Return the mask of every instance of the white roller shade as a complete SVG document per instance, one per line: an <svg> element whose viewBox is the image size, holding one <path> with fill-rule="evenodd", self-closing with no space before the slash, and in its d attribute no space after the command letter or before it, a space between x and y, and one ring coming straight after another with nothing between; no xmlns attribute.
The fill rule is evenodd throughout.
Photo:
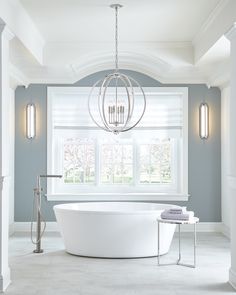
<svg viewBox="0 0 236 295"><path fill-rule="evenodd" d="M146 110L143 118L137 127L143 129L159 129L176 130L179 134L183 126L183 120L184 116L183 111L183 95L180 93L165 93L159 92L157 87L157 91L149 91L145 92L146 96ZM73 93L60 94L50 98L51 100L50 104L51 106L52 123L54 128L73 127L96 127L89 115L88 108L88 101L89 89L86 87L87 91L80 91ZM109 95L112 95L112 91L116 91L114 87L109 90Z"/></svg>

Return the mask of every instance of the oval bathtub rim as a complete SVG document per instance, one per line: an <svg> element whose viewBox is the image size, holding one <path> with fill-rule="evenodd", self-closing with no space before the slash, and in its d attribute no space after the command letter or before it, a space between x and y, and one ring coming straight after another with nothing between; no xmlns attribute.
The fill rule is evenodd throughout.
<svg viewBox="0 0 236 295"><path fill-rule="evenodd" d="M92 201L90 202L85 202L77 203L79 202L71 203L66 203L54 205L53 208L54 212L58 211L71 212L79 212L79 214L106 215L143 215L141 214L148 215L160 215L163 210L168 209L166 208L161 209L145 210L136 210L122 211L122 209L118 210L105 210L107 211L99 210L81 210L70 208L63 208L63 206L73 204L77 204L106 203L128 203L133 204L131 203L146 204L155 204L160 205L167 206L170 208L180 208L182 207L174 204L157 203L139 202L96 202Z"/></svg>

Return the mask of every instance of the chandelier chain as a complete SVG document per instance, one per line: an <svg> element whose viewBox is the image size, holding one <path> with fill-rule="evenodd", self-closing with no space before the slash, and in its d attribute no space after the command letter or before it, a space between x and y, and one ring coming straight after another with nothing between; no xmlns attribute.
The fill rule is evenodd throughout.
<svg viewBox="0 0 236 295"><path fill-rule="evenodd" d="M115 67L117 73L118 71L118 6L116 6L115 9Z"/></svg>

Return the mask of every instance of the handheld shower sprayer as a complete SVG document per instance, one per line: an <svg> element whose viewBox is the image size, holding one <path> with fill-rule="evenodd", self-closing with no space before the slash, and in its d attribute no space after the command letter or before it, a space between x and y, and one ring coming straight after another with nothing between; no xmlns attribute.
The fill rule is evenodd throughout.
<svg viewBox="0 0 236 295"><path fill-rule="evenodd" d="M34 187L34 193L33 212L33 217L34 219L35 208L36 206L36 211L37 215L36 220L36 240L33 239L33 221L32 219L31 226L31 239L32 243L36 245L36 249L32 252L37 253L42 253L44 249L41 249L41 240L46 228L46 222L41 212L41 205L42 193L41 182L41 178L62 178L62 175L41 175L37 176L37 185L35 189ZM43 226L43 230L41 230L41 224L42 220L44 224Z"/></svg>

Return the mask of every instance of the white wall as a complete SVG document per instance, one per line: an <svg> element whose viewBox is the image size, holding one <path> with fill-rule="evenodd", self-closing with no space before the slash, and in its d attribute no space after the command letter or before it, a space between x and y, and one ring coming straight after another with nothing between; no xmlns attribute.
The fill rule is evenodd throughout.
<svg viewBox="0 0 236 295"><path fill-rule="evenodd" d="M10 157L9 166L9 229L10 235L13 231L14 223L14 151L15 123L15 90L10 88L9 93L8 115L9 133L8 143L9 145L9 159Z"/></svg>
<svg viewBox="0 0 236 295"><path fill-rule="evenodd" d="M230 131L229 124L229 118L230 104L229 106L230 98L230 87L228 86L222 89L221 98L221 164L222 178L221 183L222 181L221 201L222 215L223 231L225 235L230 236L230 196L229 187L227 184L229 174L230 164L229 160L230 154L229 148L230 146L229 129Z"/></svg>

